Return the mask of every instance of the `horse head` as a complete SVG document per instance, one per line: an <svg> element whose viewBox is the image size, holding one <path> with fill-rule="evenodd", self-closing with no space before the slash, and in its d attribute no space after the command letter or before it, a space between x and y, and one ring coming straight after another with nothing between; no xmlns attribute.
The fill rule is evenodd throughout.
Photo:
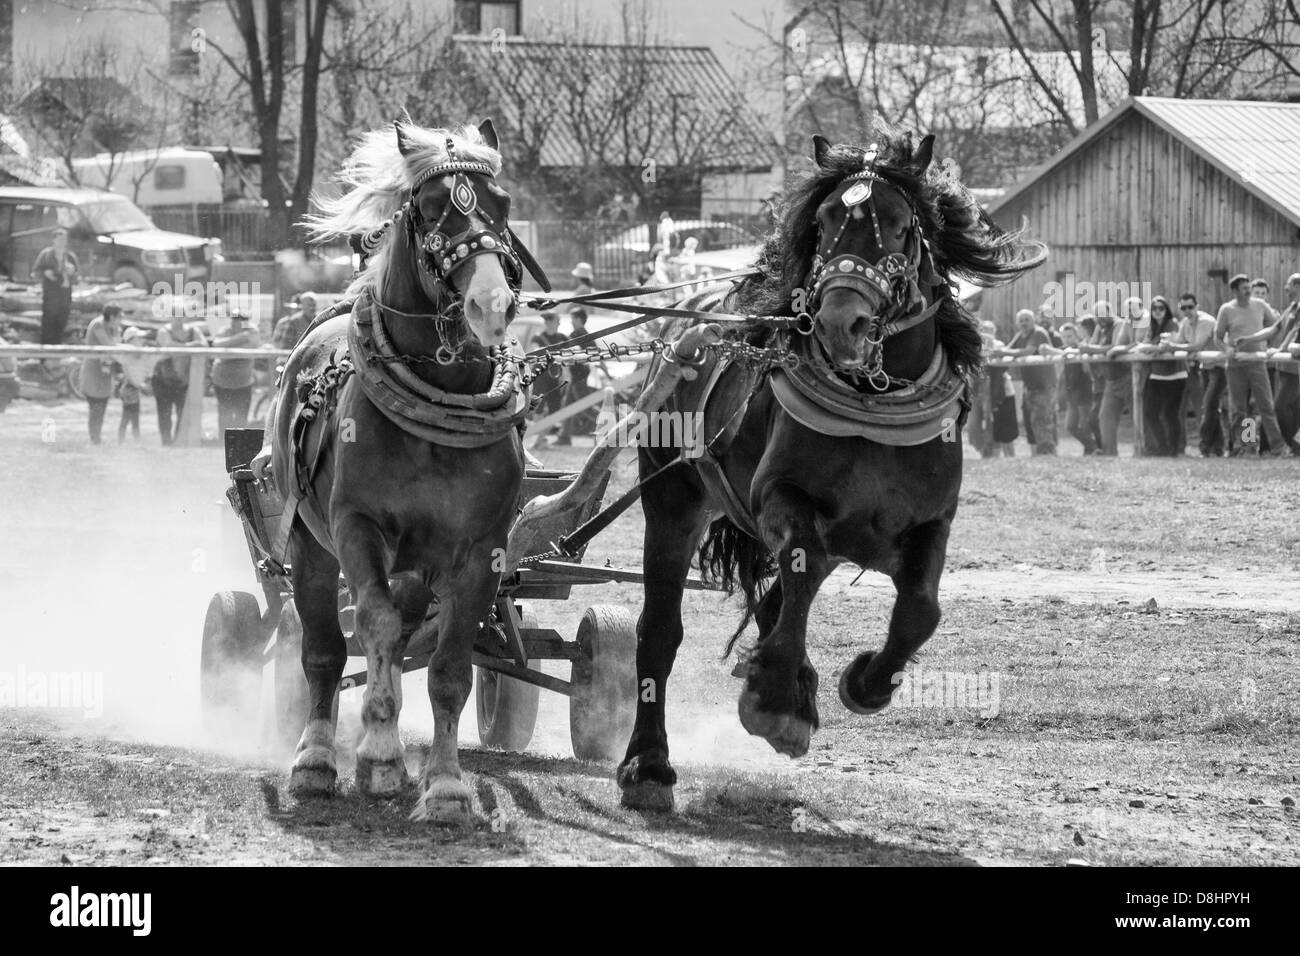
<svg viewBox="0 0 1300 956"><path fill-rule="evenodd" d="M485 348L500 345L516 309L516 295L522 279L523 265L508 224L511 197L496 181L497 162L458 154L456 141L448 134L441 154L428 163L428 145L415 139L411 127L395 123L398 150L409 165L426 162L414 175L404 217L408 241L417 260L417 280L425 296L432 302L458 301L470 330ZM483 145L495 154L499 142L490 119L478 126Z"/></svg>
<svg viewBox="0 0 1300 956"><path fill-rule="evenodd" d="M830 362L843 369L881 372L885 339L913 325L929 303L926 293L935 280L913 191L923 179L931 161L934 137L924 137L905 168L897 169L878 163L879 147L834 147L822 136L814 136L814 157L820 172L834 185L816 207L817 248L804 284L812 330Z"/></svg>

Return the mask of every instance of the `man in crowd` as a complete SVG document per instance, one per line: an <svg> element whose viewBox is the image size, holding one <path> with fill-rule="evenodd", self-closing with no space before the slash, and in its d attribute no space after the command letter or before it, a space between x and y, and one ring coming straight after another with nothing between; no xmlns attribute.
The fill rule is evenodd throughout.
<svg viewBox="0 0 1300 956"><path fill-rule="evenodd" d="M254 381L253 360L244 358L223 358L214 361L211 378L218 405L218 434L223 436L226 429L247 426ZM236 308L230 312L229 324L215 336L212 345L219 348L258 348L261 344L261 337L257 329L248 322L248 316Z"/></svg>
<svg viewBox="0 0 1300 956"><path fill-rule="evenodd" d="M556 442L557 445L570 445L573 434L587 434L592 430L596 410L592 408L568 417ZM590 368L585 362L568 366L569 386L566 397L566 403L572 403L588 394L592 389L588 381ZM586 326L587 314L584 308L574 307L569 314L572 330L569 340L574 340L586 336L588 332Z"/></svg>
<svg viewBox="0 0 1300 956"><path fill-rule="evenodd" d="M1065 404L1067 432L1083 445L1084 455L1095 455L1097 445L1089 424L1092 394L1092 380L1084 363L1068 362L1063 367L1060 392ZM1080 330L1074 324L1066 323L1060 327L1061 348L1051 347L1044 354L1060 354L1064 351L1077 349L1081 341ZM1084 316L1081 322L1092 317Z"/></svg>
<svg viewBox="0 0 1300 956"><path fill-rule="evenodd" d="M1276 366L1276 385L1274 395L1275 411L1282 434L1287 440L1293 454L1300 454L1300 443L1296 443L1295 436L1300 429L1300 366L1289 363ZM1294 355L1300 352L1300 273L1294 273L1286 280L1285 289L1289 301L1281 316L1277 334L1274 341L1279 352Z"/></svg>
<svg viewBox="0 0 1300 956"><path fill-rule="evenodd" d="M562 366L555 365L548 368L540 374L533 386L533 393L537 401L535 416L540 417L550 415L562 407L564 399L564 370ZM536 349L562 345L566 340L566 336L559 331L559 315L553 311L545 311L540 314L544 324L543 330L534 337L531 348ZM542 438L557 430L557 426L553 426L538 437Z"/></svg>
<svg viewBox="0 0 1300 956"><path fill-rule="evenodd" d="M1022 366L1019 371L1024 388L1023 416L1027 432L1032 435L1031 443L1034 455L1055 455L1057 439L1055 398L1055 371L1050 364ZM1001 354L1009 356L1037 356L1043 347L1052 348L1052 343L1046 332L1036 324L1034 311L1022 308L1016 315L1016 334Z"/></svg>
<svg viewBox="0 0 1300 956"><path fill-rule="evenodd" d="M78 257L68 249L67 231L59 226L53 232L52 245L41 250L34 261L31 271L32 278L40 280L42 291L42 309L40 345L54 345L63 344L63 336L70 317L72 291L79 269Z"/></svg>
<svg viewBox="0 0 1300 956"><path fill-rule="evenodd" d="M1131 401L1131 375L1127 363L1109 362L1102 365L1104 385L1099 402L1094 391L1094 411L1101 440L1098 456L1118 457L1117 433L1120 417ZM1127 351L1133 342L1127 323L1116 320L1110 302L1102 300L1095 304L1096 329L1091 341L1080 345L1080 352L1105 355L1114 359Z"/></svg>
<svg viewBox="0 0 1300 956"><path fill-rule="evenodd" d="M1265 301L1252 297L1249 276L1240 274L1233 277L1229 285L1235 297L1220 307L1216 322L1215 336L1224 343L1228 359L1226 375L1231 421L1231 435L1235 453L1259 454L1259 424L1269 441L1271 456L1278 457L1291 454L1277 420L1266 366L1260 362L1233 362L1237 353L1254 354L1264 351L1266 342L1276 331L1278 316ZM1248 402L1253 399L1256 404L1259 422L1251 423L1247 416Z"/></svg>
<svg viewBox="0 0 1300 956"><path fill-rule="evenodd" d="M298 310L284 317L277 322L272 334L272 343L276 349L292 349L315 317L318 310L316 297L310 291L300 294Z"/></svg>
<svg viewBox="0 0 1300 956"><path fill-rule="evenodd" d="M1221 457L1225 451L1228 429L1222 406L1226 387L1225 369L1223 365L1198 362L1198 374L1202 390L1198 436L1198 448L1202 457ZM1179 299L1180 325L1176 343L1188 346L1192 351L1220 351L1223 345L1215 339L1215 318L1198 309L1197 297L1191 292L1184 292Z"/></svg>

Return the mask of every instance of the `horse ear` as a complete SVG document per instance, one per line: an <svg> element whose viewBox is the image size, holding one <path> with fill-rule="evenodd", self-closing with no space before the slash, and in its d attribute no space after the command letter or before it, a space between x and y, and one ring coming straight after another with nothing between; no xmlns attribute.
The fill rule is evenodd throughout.
<svg viewBox="0 0 1300 956"><path fill-rule="evenodd" d="M414 144L410 140L406 133L405 125L400 121L395 121L394 126L396 133L398 147L400 154L404 157L408 156L414 148Z"/></svg>
<svg viewBox="0 0 1300 956"><path fill-rule="evenodd" d="M814 134L812 138L814 160L819 167L825 168L826 164L826 159L832 147L830 142L824 137L819 134Z"/></svg>
<svg viewBox="0 0 1300 956"><path fill-rule="evenodd" d="M493 123L491 118L485 118L478 126L479 131L483 138L485 143L491 148L495 150L499 148L499 140Z"/></svg>
<svg viewBox="0 0 1300 956"><path fill-rule="evenodd" d="M913 156L913 162L918 174L923 174L928 168L932 160L935 135L927 134L921 141Z"/></svg>

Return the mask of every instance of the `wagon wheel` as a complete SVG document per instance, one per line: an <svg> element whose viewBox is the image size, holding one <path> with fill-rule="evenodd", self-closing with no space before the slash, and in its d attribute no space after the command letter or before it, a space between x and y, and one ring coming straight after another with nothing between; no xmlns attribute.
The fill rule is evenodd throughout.
<svg viewBox="0 0 1300 956"><path fill-rule="evenodd" d="M259 605L254 595L246 592L222 591L212 597L205 617L201 648L200 696L204 722L210 728L230 729L232 720L238 728L254 728L260 700L262 657L264 642Z"/></svg>
<svg viewBox="0 0 1300 956"><path fill-rule="evenodd" d="M529 684L481 667L476 667L476 708L479 737L483 746L521 752L526 748L532 737L537 717L540 689L537 685ZM528 606L522 604L518 606L523 629L532 629L538 627L535 616ZM541 671L540 661L528 661L530 670Z"/></svg>
<svg viewBox="0 0 1300 956"><path fill-rule="evenodd" d="M601 760L618 758L629 739L635 720L637 691L636 676L636 627L634 618L625 607L610 605L597 605L587 609L578 628L577 641L583 656L573 660L571 678L573 689L569 707L571 739L574 753L579 759Z"/></svg>
<svg viewBox="0 0 1300 956"><path fill-rule="evenodd" d="M81 368L80 363L69 362L65 378L67 391L70 396L77 399L84 399L84 393L81 387L80 380L80 372Z"/></svg>
<svg viewBox="0 0 1300 956"><path fill-rule="evenodd" d="M276 630L276 642L272 653L273 697L273 717L270 729L274 741L285 749L295 748L306 724L309 704L309 691L301 660L303 632L302 625L294 600L291 598L285 601Z"/></svg>

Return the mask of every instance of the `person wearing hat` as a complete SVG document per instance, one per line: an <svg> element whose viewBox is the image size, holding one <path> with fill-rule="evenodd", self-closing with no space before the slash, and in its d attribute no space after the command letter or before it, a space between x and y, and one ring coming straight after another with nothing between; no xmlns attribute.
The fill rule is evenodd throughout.
<svg viewBox="0 0 1300 956"><path fill-rule="evenodd" d="M1228 283L1235 297L1220 307L1216 320L1215 337L1224 342L1228 363L1225 374L1228 388L1233 454L1259 455L1259 428L1252 429L1253 439L1246 429L1248 401L1253 399L1273 458L1292 454L1278 423L1266 365L1257 362L1239 363L1231 361L1236 353L1257 353L1266 350L1266 342L1276 333L1279 317L1267 303L1251 296L1250 279L1246 274L1238 274Z"/></svg>
<svg viewBox="0 0 1300 956"><path fill-rule="evenodd" d="M227 428L247 426L254 381L253 359L243 358L222 358L214 361L211 377L218 404L218 434L222 436ZM258 348L262 342L257 329L248 322L248 315L237 309L231 309L229 324L215 335L212 345L219 348Z"/></svg>
<svg viewBox="0 0 1300 956"><path fill-rule="evenodd" d="M586 262L579 262L571 272L576 281L574 295L586 295L594 292L594 271L592 265Z"/></svg>
<svg viewBox="0 0 1300 956"><path fill-rule="evenodd" d="M97 356L89 356L83 359L80 371L79 386L89 405L89 436L92 444L101 445L102 428L108 402L112 394L113 384L112 371L114 362ZM89 346L115 346L121 343L121 329L119 318L122 312L121 307L110 303L104 306L101 315L90 322L85 330L85 344Z"/></svg>

